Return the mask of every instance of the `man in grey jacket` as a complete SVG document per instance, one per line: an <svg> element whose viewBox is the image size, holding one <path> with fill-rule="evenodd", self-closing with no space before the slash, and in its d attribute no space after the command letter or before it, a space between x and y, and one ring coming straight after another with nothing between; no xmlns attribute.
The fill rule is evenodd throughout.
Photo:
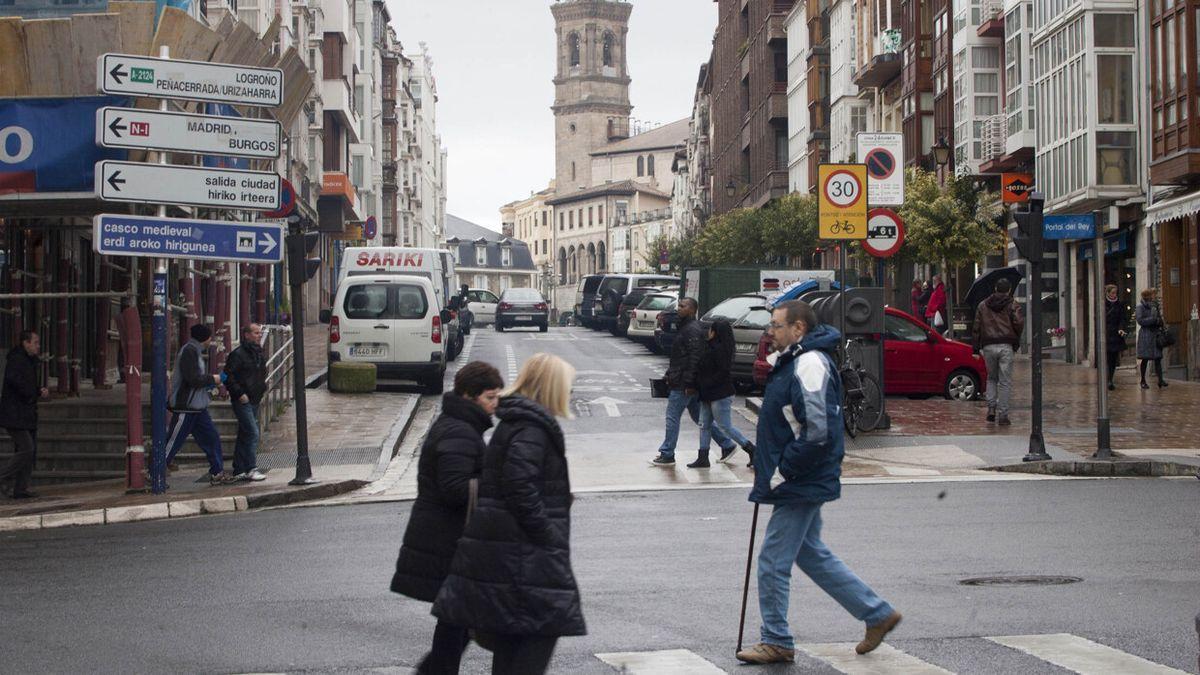
<svg viewBox="0 0 1200 675"><path fill-rule="evenodd" d="M181 349L177 357L175 370L172 375L168 406L172 413L167 439L167 463L170 464L189 436L193 436L207 457L210 467L209 475L211 484L216 485L234 482L233 476L224 470L220 437L208 411L211 400L211 389L221 384L221 375L210 374L208 370L207 355L213 331L205 325L197 324L192 327L190 332L191 338Z"/></svg>

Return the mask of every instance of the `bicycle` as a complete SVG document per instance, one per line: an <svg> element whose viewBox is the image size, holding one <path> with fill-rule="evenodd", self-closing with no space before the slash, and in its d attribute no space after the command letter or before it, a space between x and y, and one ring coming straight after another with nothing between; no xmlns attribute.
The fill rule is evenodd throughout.
<svg viewBox="0 0 1200 675"><path fill-rule="evenodd" d="M830 227L831 232L834 234L838 234L843 232L847 234L853 234L856 229L854 225L848 222L839 221L835 221Z"/></svg>
<svg viewBox="0 0 1200 675"><path fill-rule="evenodd" d="M849 339L845 344L843 363L839 370L843 388L843 421L847 434L854 439L860 431L867 432L877 429L883 415L883 400L882 389L877 377L862 367L862 344L860 339Z"/></svg>

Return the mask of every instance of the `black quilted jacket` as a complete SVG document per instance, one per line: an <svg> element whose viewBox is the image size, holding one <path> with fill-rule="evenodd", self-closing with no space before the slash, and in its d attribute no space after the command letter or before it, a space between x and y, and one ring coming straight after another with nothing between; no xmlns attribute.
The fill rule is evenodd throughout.
<svg viewBox="0 0 1200 675"><path fill-rule="evenodd" d="M569 536L571 497L563 435L558 423L543 407L521 396L502 398L497 414L500 421L486 451L477 508L459 543L448 576L434 604L433 613L443 621L493 634L552 636L582 635L586 633L579 593L571 565Z"/></svg>

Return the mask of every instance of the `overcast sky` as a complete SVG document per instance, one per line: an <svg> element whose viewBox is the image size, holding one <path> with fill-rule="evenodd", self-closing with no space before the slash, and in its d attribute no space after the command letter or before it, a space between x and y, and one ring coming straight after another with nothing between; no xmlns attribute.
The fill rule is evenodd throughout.
<svg viewBox="0 0 1200 675"><path fill-rule="evenodd" d="M407 52L418 52L420 41L429 45L438 89L437 126L449 153L448 180L448 212L498 231L500 206L544 188L554 173L554 124L550 107L554 100L555 35L549 0L387 0L392 21ZM633 0L629 39L632 114L635 119L664 123L690 116L699 66L708 59L716 18L716 4L710 0Z"/></svg>

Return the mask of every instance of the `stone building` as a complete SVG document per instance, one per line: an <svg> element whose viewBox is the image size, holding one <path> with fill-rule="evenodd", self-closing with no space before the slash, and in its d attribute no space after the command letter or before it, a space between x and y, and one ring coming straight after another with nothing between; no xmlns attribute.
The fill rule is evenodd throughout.
<svg viewBox="0 0 1200 675"><path fill-rule="evenodd" d="M498 295L508 288L537 287L539 275L525 242L507 237L493 230L451 215L446 215L446 238L444 245L454 254L458 284L465 284L474 289L486 289Z"/></svg>

